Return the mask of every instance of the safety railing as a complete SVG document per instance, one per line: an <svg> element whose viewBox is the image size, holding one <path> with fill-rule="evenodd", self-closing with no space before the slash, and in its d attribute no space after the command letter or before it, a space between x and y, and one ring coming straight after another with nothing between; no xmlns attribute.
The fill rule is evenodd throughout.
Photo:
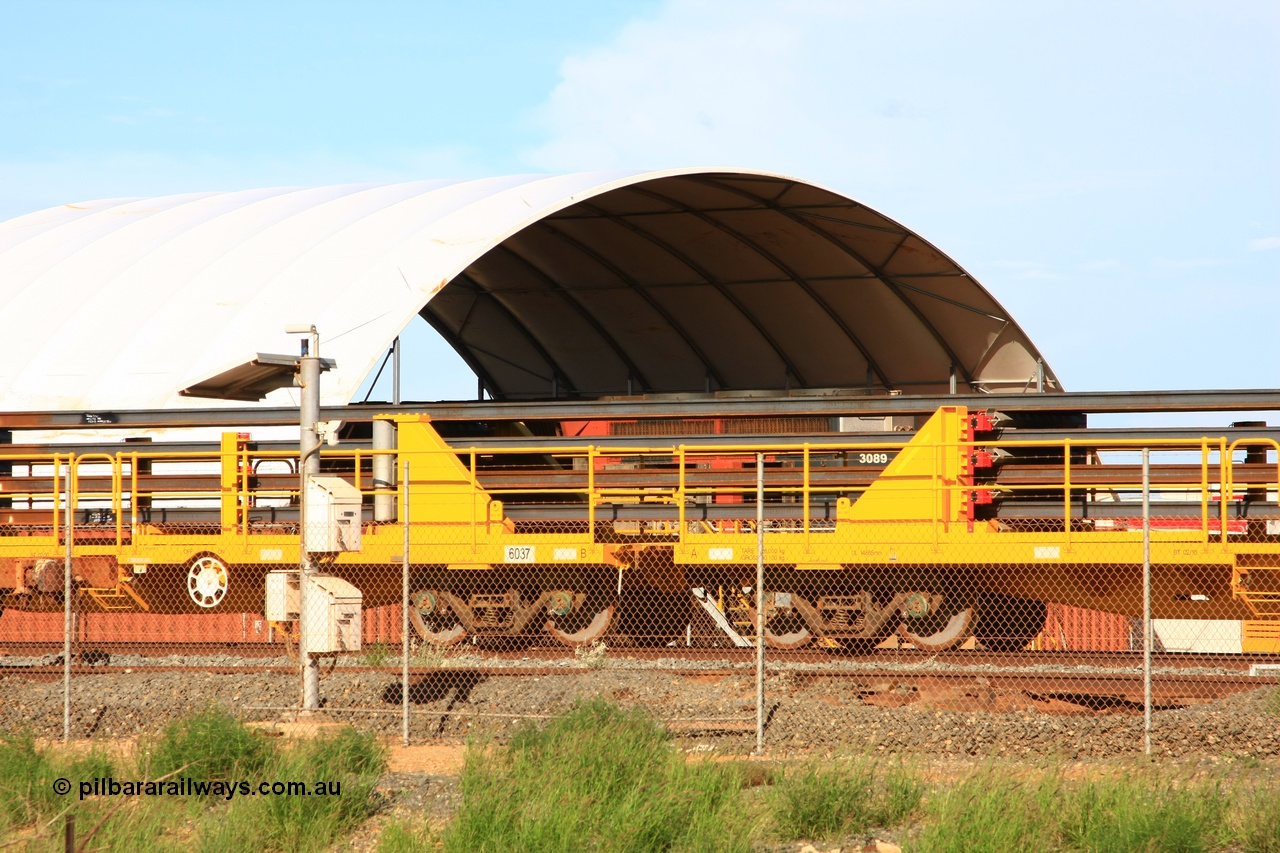
<svg viewBox="0 0 1280 853"><path fill-rule="evenodd" d="M930 496L935 529L956 517L956 508L978 491L991 491L1008 504L1030 495L1058 494L1061 501L1060 518L1054 522L1066 543L1080 533L1081 507L1094 503L1123 504L1141 492L1141 482L1132 476L1105 474L1134 468L1097 461L1099 454L1151 451L1155 471L1162 453L1196 456L1199 477L1166 476L1151 486L1152 498L1193 496L1200 509L1179 534L1195 528L1201 545L1225 544L1230 529L1232 500L1272 496L1280 487L1280 444L1270 439L1219 439L1115 440L1087 443L1069 440L834 442L596 446L566 445L529 450L466 447L423 451L456 457L461 482L507 504L546 505L559 501L581 507L588 529L594 530L602 507L620 505L672 507L681 537L689 531L693 508L721 503L754 504L756 487L752 473L756 453L766 454L765 504L795 504L799 523L786 528L809 539L830 530L830 524L815 525L815 510L844 497L855 503L878 483ZM233 453L141 451L133 449L116 454L0 455L11 471L1 478L12 527L22 527L24 514L33 519L31 525L58 529L68 503L88 512L99 511L94 520L113 529L117 543L137 534L149 511L184 506L235 506L236 531L247 534L255 507L297 505L296 454L242 448ZM371 477L373 458L396 450L323 450L322 465L349 480L365 496L400 495L395 488L378 488ZM1015 461L980 471L947 467L947 459L996 450L1008 452ZM1018 454L1035 459L1041 477L1033 482L1001 482L999 472L1016 469ZM1246 476L1233 457L1249 450L1275 456L1262 480L1255 461ZM909 470L895 467L895 461L910 448L922 460ZM236 476L228 489L217 473L229 463ZM264 463L281 463L282 473L260 473Z"/></svg>

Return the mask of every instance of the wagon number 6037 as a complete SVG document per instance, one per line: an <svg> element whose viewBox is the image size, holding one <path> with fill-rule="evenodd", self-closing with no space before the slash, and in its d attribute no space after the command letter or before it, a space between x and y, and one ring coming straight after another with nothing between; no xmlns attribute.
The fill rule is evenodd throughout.
<svg viewBox="0 0 1280 853"><path fill-rule="evenodd" d="M888 453L861 453L857 456L860 464L886 464L888 461Z"/></svg>
<svg viewBox="0 0 1280 853"><path fill-rule="evenodd" d="M523 546L505 545L504 563L535 563L536 552L534 546Z"/></svg>

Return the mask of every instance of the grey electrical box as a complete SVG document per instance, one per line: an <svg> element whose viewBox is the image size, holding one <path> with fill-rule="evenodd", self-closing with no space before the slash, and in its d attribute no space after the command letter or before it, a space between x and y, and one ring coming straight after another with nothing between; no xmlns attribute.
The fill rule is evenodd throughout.
<svg viewBox="0 0 1280 853"><path fill-rule="evenodd" d="M341 478L329 476L313 476L308 480L304 544L309 553L331 553L361 551L361 516L362 496L359 490Z"/></svg>
<svg viewBox="0 0 1280 853"><path fill-rule="evenodd" d="M874 417L855 416L838 418L838 431L843 432L903 432L914 431L917 427L916 417L912 416L890 416Z"/></svg>
<svg viewBox="0 0 1280 853"><path fill-rule="evenodd" d="M361 645L362 592L347 580L327 575L310 575L306 601L307 605L302 615L302 639L305 652L309 654L323 654L360 651Z"/></svg>
<svg viewBox="0 0 1280 853"><path fill-rule="evenodd" d="M300 611L300 592L299 571L269 571L266 576L266 592L265 615L268 621L284 622L298 619Z"/></svg>

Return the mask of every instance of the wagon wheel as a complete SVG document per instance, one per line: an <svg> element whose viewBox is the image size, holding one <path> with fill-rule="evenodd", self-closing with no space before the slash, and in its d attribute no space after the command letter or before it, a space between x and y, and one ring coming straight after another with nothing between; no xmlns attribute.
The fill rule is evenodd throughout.
<svg viewBox="0 0 1280 853"><path fill-rule="evenodd" d="M415 629L424 642L437 646L447 646L456 644L466 637L467 632L458 612L461 608L461 601L451 593L435 590L423 589L412 594L410 601L409 618Z"/></svg>
<svg viewBox="0 0 1280 853"><path fill-rule="evenodd" d="M941 651L953 648L963 643L972 635L977 623L977 611L971 595L963 593L943 593L936 605L928 593L913 593L902 608L905 619L899 629L899 634L916 648L929 651Z"/></svg>
<svg viewBox="0 0 1280 853"><path fill-rule="evenodd" d="M186 583L188 596L193 604L203 609L211 609L217 607L225 598L229 585L229 569L226 563L214 555L206 554L193 561L188 568Z"/></svg>
<svg viewBox="0 0 1280 853"><path fill-rule="evenodd" d="M611 594L598 592L574 594L568 591L552 593L547 605L548 618L544 627L553 637L566 646L577 647L591 644L603 637L610 628L616 607Z"/></svg>
<svg viewBox="0 0 1280 853"><path fill-rule="evenodd" d="M798 594L789 592L770 592L766 591L765 624L763 633L765 645L780 650L798 649L808 645L813 639L813 634L797 608L793 606L781 607L776 603L780 600L799 600L807 604ZM757 624L757 612L754 606L754 596L744 594L743 599L746 603L745 609L750 619L750 629L753 635Z"/></svg>

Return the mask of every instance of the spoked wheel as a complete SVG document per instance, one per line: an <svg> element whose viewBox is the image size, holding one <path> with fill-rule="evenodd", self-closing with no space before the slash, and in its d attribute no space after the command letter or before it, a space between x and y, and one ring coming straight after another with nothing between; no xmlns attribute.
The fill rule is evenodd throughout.
<svg viewBox="0 0 1280 853"><path fill-rule="evenodd" d="M544 625L549 634L566 646L577 647L592 644L604 636L610 627L617 606L610 595L599 593L576 593L565 590L552 592L547 602L548 619Z"/></svg>
<svg viewBox="0 0 1280 853"><path fill-rule="evenodd" d="M420 590L412 595L409 613L410 620L418 634L425 642L439 646L453 645L463 640L467 634L466 629L460 617L464 607L460 599L448 592L435 590Z"/></svg>
<svg viewBox="0 0 1280 853"><path fill-rule="evenodd" d="M229 575L228 566L216 556L205 555L192 562L187 572L187 590L190 600L200 608L212 609L222 602L226 595L229 584Z"/></svg>
<svg viewBox="0 0 1280 853"><path fill-rule="evenodd" d="M965 642L973 633L977 620L977 612L971 596L964 594L944 593L939 601L934 603L934 597L922 592L912 594L902 608L905 618L899 630L900 635L918 649L940 651L953 648Z"/></svg>

